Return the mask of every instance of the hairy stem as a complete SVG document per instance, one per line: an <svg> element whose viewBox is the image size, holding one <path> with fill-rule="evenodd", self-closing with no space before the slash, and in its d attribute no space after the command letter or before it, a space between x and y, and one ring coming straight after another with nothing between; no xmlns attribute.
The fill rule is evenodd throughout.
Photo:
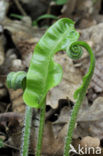
<svg viewBox="0 0 103 156"><path fill-rule="evenodd" d="M87 89L93 74L94 69L95 65L95 58L93 53L92 50L88 44L82 41L77 41L73 43L72 46L79 45L79 46L83 46L88 52L90 56L90 64L88 73L84 76L84 78L83 83L79 89L78 93L79 91L79 93L77 97L77 99L72 112L70 121L68 130L65 144L64 152L64 156L68 156L70 155L69 150L70 152L70 146L72 139L73 132L74 130L77 117L79 110L85 96L86 92Z"/></svg>
<svg viewBox="0 0 103 156"><path fill-rule="evenodd" d="M20 154L20 156L28 156L29 142L30 138L30 134L31 128L30 130L31 126L32 114L32 108L28 106L26 106L25 119L24 124L23 137L22 142L22 146Z"/></svg>
<svg viewBox="0 0 103 156"><path fill-rule="evenodd" d="M45 115L46 101L46 97L45 100L44 100L41 108L40 117L40 124L39 129L38 138L36 150L35 154L36 156L40 156L41 155L42 143L43 139L43 135L45 120Z"/></svg>

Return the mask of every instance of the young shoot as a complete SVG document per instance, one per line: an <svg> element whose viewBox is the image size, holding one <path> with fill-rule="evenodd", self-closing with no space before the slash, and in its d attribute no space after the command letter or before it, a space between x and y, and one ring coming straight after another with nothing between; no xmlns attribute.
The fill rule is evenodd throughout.
<svg viewBox="0 0 103 156"><path fill-rule="evenodd" d="M79 35L79 33L75 30L74 26L74 22L70 19L66 18L62 18L52 25L46 32L40 40L35 47L30 64L30 66L27 73L23 72L19 72L15 73L13 72L8 75L7 82L8 87L11 88L15 89L22 88L24 92L23 94L23 98L26 105L28 106L26 110L25 117L24 132L22 141L23 141L22 145L21 156L27 156L28 154L29 143L30 133L30 128L32 113L32 107L36 109L40 109L41 110L40 119L40 125L38 133L37 148L36 146L35 154L36 156L40 156L42 151L41 152L42 146L43 134L45 119L46 97L47 94L50 89L56 86L61 82L63 73L62 68L59 64L55 62L53 58L56 53L62 50L66 51L67 55L73 59L78 59L81 57L82 53L82 49L81 47L85 48L88 52L90 56L90 65L88 73L83 77L83 82L81 86L76 90L74 94L74 98L76 99L76 102L73 109L66 139L65 147L64 152L64 156L69 156L70 145L72 140L72 137L77 117L79 109L83 101L88 86L92 77L94 69L95 64L95 60L94 55L91 49L88 44L82 41L78 41Z"/></svg>

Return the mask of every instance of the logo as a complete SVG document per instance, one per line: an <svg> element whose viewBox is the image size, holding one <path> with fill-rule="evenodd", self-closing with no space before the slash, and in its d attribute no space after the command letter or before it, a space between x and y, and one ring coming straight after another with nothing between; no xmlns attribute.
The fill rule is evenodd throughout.
<svg viewBox="0 0 103 156"><path fill-rule="evenodd" d="M70 144L70 149L69 153L73 152L74 153L81 155L86 154L92 154L96 155L97 154L101 154L101 148L99 147L89 147L86 145L83 147L82 148L80 144L78 145L78 149L76 150L73 145Z"/></svg>

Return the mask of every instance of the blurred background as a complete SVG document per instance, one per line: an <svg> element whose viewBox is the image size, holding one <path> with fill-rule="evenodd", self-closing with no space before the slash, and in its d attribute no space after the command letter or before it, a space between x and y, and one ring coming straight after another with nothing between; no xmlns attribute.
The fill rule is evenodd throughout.
<svg viewBox="0 0 103 156"><path fill-rule="evenodd" d="M50 26L59 19L64 17L71 18L75 23L76 30L80 33L80 40L86 41L92 48L96 58L96 66L94 74L85 99L79 115L77 125L73 139L73 143L75 147L78 145L78 141L83 147L86 143L89 146L99 146L102 150L103 144L103 0L35 0L0 0L0 156L19 156L19 152L21 143L21 136L23 125L23 121L25 109L25 105L22 98L22 90L20 89L16 91L7 88L6 83L6 78L8 73L12 71L27 71L28 69L31 57L36 44L48 28ZM55 55L55 60L61 64L64 72L63 79L60 85L56 87L48 93L47 100L46 116L46 120L42 153L43 151L43 156L63 156L64 139L66 135L67 131L67 126L74 103L73 94L74 92L82 81L83 76L87 70L89 63L89 57L87 53L84 53L82 58L77 61L73 61L69 58L67 56L63 50ZM31 138L30 149L30 155L34 155L35 151L35 147L37 138L38 124L39 121L38 118L39 111L35 112L34 110L33 117ZM35 134L33 133L35 128ZM103 151L101 155L103 156Z"/></svg>

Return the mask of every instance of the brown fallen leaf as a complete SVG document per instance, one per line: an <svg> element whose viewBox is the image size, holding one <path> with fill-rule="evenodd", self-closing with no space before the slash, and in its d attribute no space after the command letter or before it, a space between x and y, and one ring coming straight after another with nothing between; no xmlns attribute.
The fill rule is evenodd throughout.
<svg viewBox="0 0 103 156"><path fill-rule="evenodd" d="M19 89L15 91L13 89L9 89L10 99L11 99L13 112L25 113L23 112L25 112L25 108L26 104L25 106L22 96L23 96L23 93L22 89Z"/></svg>
<svg viewBox="0 0 103 156"><path fill-rule="evenodd" d="M87 137L83 137L80 141L80 139L73 140L73 144L74 150L75 148L77 152L81 154L79 155L90 156L102 156L103 154L102 148L100 146L100 142L99 138L95 137L85 136Z"/></svg>
<svg viewBox="0 0 103 156"><path fill-rule="evenodd" d="M58 101L61 99L71 99L69 100L74 101L73 95L75 90L79 87L82 79L81 72L77 69L75 68L71 59L64 53L57 53L59 54L55 55L55 61L59 63L59 65L60 63L63 69L63 78L60 84L51 90L49 92L47 96L47 104L51 106L51 107L55 109L58 105Z"/></svg>
<svg viewBox="0 0 103 156"><path fill-rule="evenodd" d="M63 133L58 133L62 135L58 136L55 136L55 132L53 131L53 127L51 122L46 122L45 127L43 141L42 153L47 156L47 155L50 156L61 156L63 155L64 145L64 136L63 131L61 132ZM65 125L64 128L62 130L64 130L65 129Z"/></svg>
<svg viewBox="0 0 103 156"><path fill-rule="evenodd" d="M84 147L85 147L86 144L87 146L88 147L99 147L100 145L100 139L99 139L95 137L85 136L87 137L82 138L81 142L80 140L80 145Z"/></svg>
<svg viewBox="0 0 103 156"><path fill-rule="evenodd" d="M23 64L26 66L24 67L29 67L30 61L32 57L32 54L34 50L34 47L37 42L35 39L36 38L32 39L31 41L31 39L23 41L18 42L17 45L18 48L20 52L23 62Z"/></svg>
<svg viewBox="0 0 103 156"><path fill-rule="evenodd" d="M103 137L103 97L98 97L94 102L90 108L87 108L89 109L85 111L80 114L79 115L77 120L77 124L78 123L76 128L74 132L74 136L72 137L76 138L81 137L81 138L86 136L99 137L97 138L102 139Z"/></svg>
<svg viewBox="0 0 103 156"><path fill-rule="evenodd" d="M102 59L98 59L96 62L96 68L95 66L94 74L92 80L91 87L93 87L97 93L100 92L102 92L103 90L103 82L102 84L103 80L103 69L102 71L103 67L103 57Z"/></svg>

